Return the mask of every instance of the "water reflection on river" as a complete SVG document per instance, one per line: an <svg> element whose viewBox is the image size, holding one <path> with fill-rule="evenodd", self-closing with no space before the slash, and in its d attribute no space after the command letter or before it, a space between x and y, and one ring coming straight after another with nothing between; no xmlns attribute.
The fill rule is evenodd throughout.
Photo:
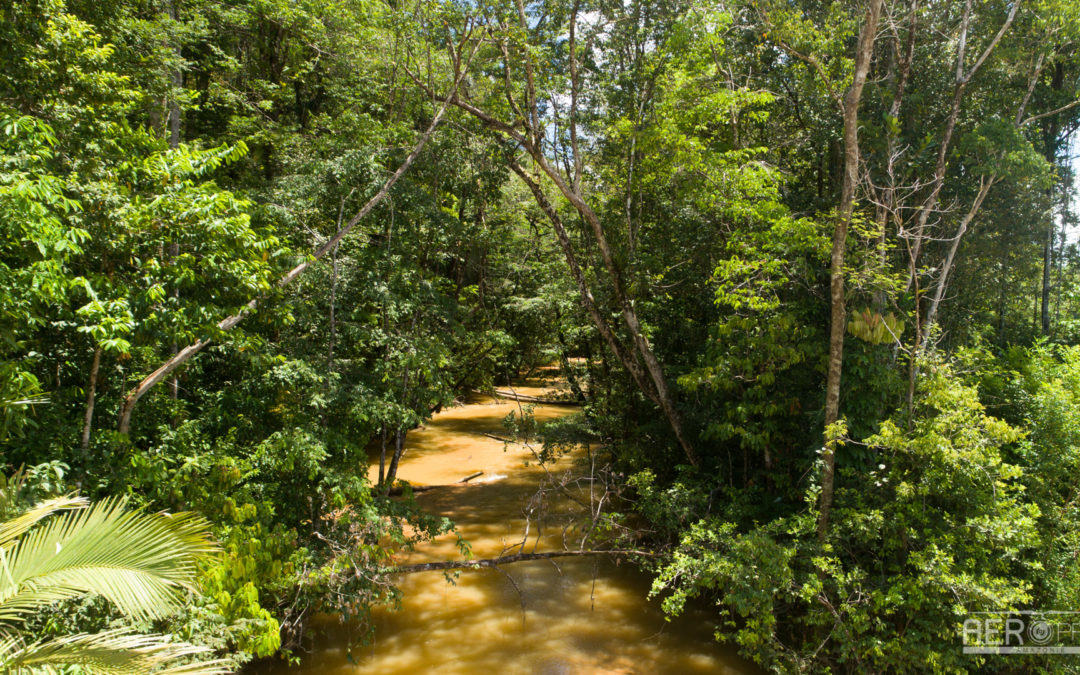
<svg viewBox="0 0 1080 675"><path fill-rule="evenodd" d="M439 571L405 575L397 582L403 594L401 611L377 610L375 644L347 649L356 636L353 628L329 620L301 667L265 666L257 671L274 675L372 673L380 674L455 673L561 674L566 673L743 673L758 672L712 641L710 617L698 609L674 622L665 622L656 602L646 601L649 579L626 563L619 565L605 558L566 558L553 561L520 562L495 569L462 572L453 585ZM515 403L478 397L467 404L441 412L424 428L410 433L398 476L415 484L451 484L479 470L485 474L469 483L422 493L416 497L427 511L450 517L473 548L474 558L493 557L522 542L525 522L523 511L544 474L525 447L505 444L482 434L506 435L501 420L519 405ZM460 558L454 537L448 535L399 560L403 564ZM525 551L562 549L561 528L550 526L538 534L537 522L532 522ZM540 405L534 410L538 420L552 419L573 409ZM537 381L515 390L533 396L545 394Z"/></svg>

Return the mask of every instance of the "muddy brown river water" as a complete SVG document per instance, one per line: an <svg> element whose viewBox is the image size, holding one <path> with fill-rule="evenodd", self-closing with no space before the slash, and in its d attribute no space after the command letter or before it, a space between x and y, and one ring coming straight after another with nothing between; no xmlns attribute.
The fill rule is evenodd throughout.
<svg viewBox="0 0 1080 675"><path fill-rule="evenodd" d="M375 639L371 645L348 647L357 641L355 628L326 619L312 650L298 667L264 664L256 672L271 675L326 675L376 673L381 675L454 674L740 674L760 672L712 640L712 615L698 607L673 622L665 621L657 601L647 599L650 579L631 565L597 556L512 563L499 568L462 571L452 585L440 571L402 575L397 582L403 596L400 611L378 610L375 614ZM525 512L545 474L526 447L482 435L506 436L502 420L520 404L478 396L464 405L441 411L426 427L410 432L398 476L415 485L448 485L481 470L483 474L468 483L418 493L416 499L429 512L449 516L471 545L475 559L520 552L526 527ZM454 536L447 536L426 544L398 561L402 564L461 559ZM524 551L562 550L562 527L530 519ZM515 388L516 393L542 397L550 391L539 381L530 381ZM549 420L574 410L568 407L536 406L537 420ZM566 459L549 468L554 472L569 470L572 462ZM549 507L558 510L557 499Z"/></svg>

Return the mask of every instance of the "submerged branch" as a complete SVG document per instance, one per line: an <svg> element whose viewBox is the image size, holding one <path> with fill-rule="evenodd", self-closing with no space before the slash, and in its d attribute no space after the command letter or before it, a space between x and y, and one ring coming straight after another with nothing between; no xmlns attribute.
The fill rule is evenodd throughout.
<svg viewBox="0 0 1080 675"><path fill-rule="evenodd" d="M466 476L452 484L442 484L426 485L410 486L412 493L424 492L436 489L450 487L457 485L466 484L470 481L483 475L484 471L477 471ZM399 496L403 494L405 490L405 485L391 488L387 494L389 496Z"/></svg>
<svg viewBox="0 0 1080 675"><path fill-rule="evenodd" d="M581 405L580 401L543 398L499 390L494 390L494 396L505 399L542 405L577 407ZM484 394L486 392L481 392L476 389L476 393Z"/></svg>
<svg viewBox="0 0 1080 675"><path fill-rule="evenodd" d="M580 550L531 553L522 553L485 559L473 560L443 561L400 566L388 570L393 574L406 574L430 571L468 569L496 568L500 565L520 562L568 557L609 555L614 556L636 556L652 558L660 557L659 553L650 551L632 550Z"/></svg>

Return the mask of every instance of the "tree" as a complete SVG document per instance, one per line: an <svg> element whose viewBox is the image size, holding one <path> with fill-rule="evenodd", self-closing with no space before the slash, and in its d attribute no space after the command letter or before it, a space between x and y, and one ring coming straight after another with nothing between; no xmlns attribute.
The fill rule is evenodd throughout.
<svg viewBox="0 0 1080 675"><path fill-rule="evenodd" d="M394 185L413 163L437 128L446 110L450 98L454 97L467 69L467 61L464 68L457 73L448 96L433 117L429 126L421 135L415 146L402 163L375 194L331 238L312 253L310 258L292 268L277 280L277 287L281 288L287 286L313 264L335 248L346 235L384 199ZM132 413L140 398L212 342L211 335L199 338L173 355L131 389L125 398L120 413L119 432L129 433ZM238 325L246 315L258 307L260 298L256 297L249 301L237 312L218 321L213 328L215 332L226 332Z"/></svg>
<svg viewBox="0 0 1080 675"><path fill-rule="evenodd" d="M607 344L637 384L640 391L660 407L689 464L697 466L702 462L684 425L665 372L642 327L628 279L596 209L587 197L583 180L584 155L579 140L579 99L584 96L578 68L581 47L577 38L580 2L556 16L518 0L514 7L482 6L474 13L495 42L489 56L503 75L492 83L500 103L495 113L485 108L492 100L476 102L468 92L440 98L473 116L489 130L517 144L536 168L576 210L588 227L592 245L596 247L617 312L628 334L629 346L620 344L603 314L594 307L594 293L583 283L584 277L573 269L580 267L564 224L542 195L542 186L511 159L511 167L529 187L552 225L578 287L583 305ZM535 50L542 49L553 55L563 50L554 43L564 27L569 32L564 55L543 62L535 57ZM450 66L457 75L468 60L461 44L449 51ZM558 82L569 98L569 111L562 111L550 89ZM568 144L549 148L551 130L557 143L568 134ZM431 96L438 96L414 73L413 80ZM564 63L568 66L569 82L561 83L559 73ZM566 163L561 170L555 163L561 154ZM530 14L552 20L531 22ZM501 98L510 104L508 110L502 111ZM476 40L474 50L485 41Z"/></svg>
<svg viewBox="0 0 1080 675"><path fill-rule="evenodd" d="M844 264L848 230L850 226L855 204L855 193L859 180L860 164L858 138L858 112L874 49L878 23L883 7L881 0L870 0L860 29L853 67L852 82L841 101L828 80L823 83L837 99L843 120L843 178L832 244L830 279L830 313L829 346L825 401L825 444L817 529L819 538L824 540L828 531L835 476L835 447L841 434L835 426L839 420L840 383L842 372L844 337L847 325L847 316L844 283ZM802 56L805 60L815 58L811 56Z"/></svg>

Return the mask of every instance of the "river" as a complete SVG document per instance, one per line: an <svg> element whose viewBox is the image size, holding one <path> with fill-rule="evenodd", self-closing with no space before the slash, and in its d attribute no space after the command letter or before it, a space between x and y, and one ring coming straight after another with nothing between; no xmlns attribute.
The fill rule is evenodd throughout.
<svg viewBox="0 0 1080 675"><path fill-rule="evenodd" d="M403 594L400 610L376 610L374 643L350 648L359 637L353 627L329 620L323 621L312 649L298 667L264 664L257 671L269 675L325 675L375 673L381 675L452 674L727 674L759 672L712 639L713 614L698 606L674 621L665 621L657 602L648 600L649 578L629 564L604 557L575 557L512 563L496 569L463 570L451 584L440 570L402 575L397 582ZM410 432L398 476L415 485L447 485L481 470L484 474L468 482L416 494L417 501L429 512L449 516L472 546L473 558L495 557L505 552L534 551L562 550L563 528L559 515L567 500L545 499L547 518L529 517L527 539L525 515L546 473L527 448L519 444L508 445L487 435L506 436L502 420L520 404L477 396L466 404L442 411L423 428ZM454 536L444 536L399 559L400 564L460 559ZM515 388L516 393L541 397L549 395L542 382L531 381ZM574 410L566 407L536 406L536 419L549 420ZM568 471L572 462L566 459L549 467L552 472Z"/></svg>

